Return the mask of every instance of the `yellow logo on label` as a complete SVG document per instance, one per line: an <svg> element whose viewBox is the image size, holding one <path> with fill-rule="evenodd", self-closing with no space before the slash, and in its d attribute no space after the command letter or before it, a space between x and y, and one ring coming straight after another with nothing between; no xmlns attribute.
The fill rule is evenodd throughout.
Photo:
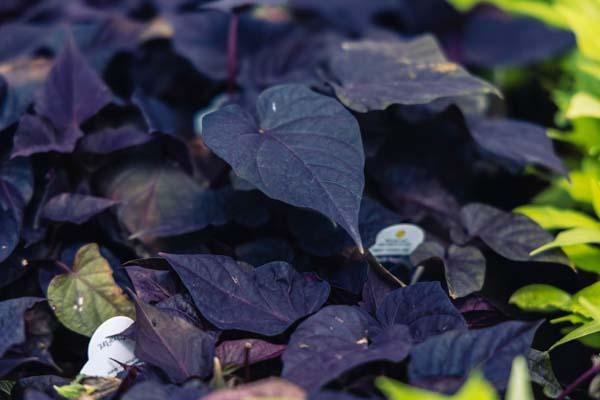
<svg viewBox="0 0 600 400"><path fill-rule="evenodd" d="M403 230L401 229L397 231L395 236L398 238L401 238L405 236L406 232Z"/></svg>

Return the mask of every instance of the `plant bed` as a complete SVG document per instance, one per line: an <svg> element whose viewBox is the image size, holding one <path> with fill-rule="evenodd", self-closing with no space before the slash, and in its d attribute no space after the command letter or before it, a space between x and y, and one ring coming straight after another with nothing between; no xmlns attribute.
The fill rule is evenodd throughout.
<svg viewBox="0 0 600 400"><path fill-rule="evenodd" d="M600 124L600 2L596 0L511 1L307 0L40 0L32 2L7 1L0 5L0 399L171 399L182 400L273 399L506 400L599 398L600 346L600 165L598 161Z"/></svg>

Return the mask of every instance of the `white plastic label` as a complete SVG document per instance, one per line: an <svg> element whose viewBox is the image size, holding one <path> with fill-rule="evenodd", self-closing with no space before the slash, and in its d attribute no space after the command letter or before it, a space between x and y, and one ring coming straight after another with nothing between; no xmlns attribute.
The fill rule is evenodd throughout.
<svg viewBox="0 0 600 400"><path fill-rule="evenodd" d="M114 377L123 369L115 360L128 365L138 363L139 361L134 354L135 343L131 340L124 338L115 338L110 336L116 335L122 332L135 322L130 318L125 316L117 316L107 320L100 325L91 337L88 347L88 361L79 373L89 376Z"/></svg>
<svg viewBox="0 0 600 400"><path fill-rule="evenodd" d="M387 227L377 234L375 244L370 248L370 252L376 257L389 257L408 256L423 242L425 235L422 229L415 225L411 224L398 224Z"/></svg>

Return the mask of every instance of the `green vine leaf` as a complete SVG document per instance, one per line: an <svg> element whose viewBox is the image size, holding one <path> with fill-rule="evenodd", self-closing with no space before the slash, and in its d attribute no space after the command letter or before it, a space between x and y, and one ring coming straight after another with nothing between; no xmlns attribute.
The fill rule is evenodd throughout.
<svg viewBox="0 0 600 400"><path fill-rule="evenodd" d="M71 330L86 336L91 336L100 324L112 317L122 315L134 318L134 309L133 305L113 279L111 267L106 259L102 257L97 244L93 243L81 247L76 254L72 271L57 276L52 279L48 289L48 300L55 314L61 323Z"/></svg>

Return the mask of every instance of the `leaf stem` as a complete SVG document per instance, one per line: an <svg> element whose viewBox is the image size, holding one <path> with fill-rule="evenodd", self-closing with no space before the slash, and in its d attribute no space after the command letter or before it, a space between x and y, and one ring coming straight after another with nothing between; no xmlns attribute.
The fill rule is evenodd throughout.
<svg viewBox="0 0 600 400"><path fill-rule="evenodd" d="M600 373L600 362L596 361L593 361L593 365L581 375L577 379L564 389L562 393L557 397L557 400L564 400L570 394L578 387L583 383L595 375L595 374Z"/></svg>
<svg viewBox="0 0 600 400"><path fill-rule="evenodd" d="M381 278L395 286L402 287L406 287L407 285L389 271L382 265L378 261L368 249L365 253L367 263L368 263L370 268L372 268L375 272L379 274Z"/></svg>
<svg viewBox="0 0 600 400"><path fill-rule="evenodd" d="M228 92L230 95L233 94L235 88L237 67L237 42L238 30L239 16L236 12L232 12L230 18L228 32L227 55L227 62L228 84Z"/></svg>

